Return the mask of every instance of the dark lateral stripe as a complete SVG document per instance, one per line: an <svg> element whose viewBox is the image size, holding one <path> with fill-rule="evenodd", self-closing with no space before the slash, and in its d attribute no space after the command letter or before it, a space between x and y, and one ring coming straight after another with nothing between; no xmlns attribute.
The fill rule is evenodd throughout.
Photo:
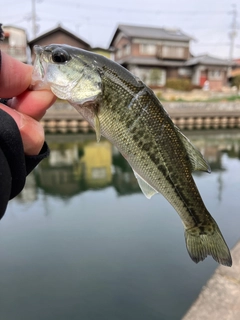
<svg viewBox="0 0 240 320"><path fill-rule="evenodd" d="M184 193L181 193L177 187L174 184L170 176L167 171L166 167L162 164L158 164L157 167L160 172L162 172L162 173L167 181L172 187L172 188L177 196L180 198L184 205L187 210L187 212L195 223L197 225L201 224L201 222L197 214L193 212L189 208L188 204L189 202L188 198L184 196ZM153 160L157 160L155 159L157 158L152 155L153 156L149 158L156 164Z"/></svg>

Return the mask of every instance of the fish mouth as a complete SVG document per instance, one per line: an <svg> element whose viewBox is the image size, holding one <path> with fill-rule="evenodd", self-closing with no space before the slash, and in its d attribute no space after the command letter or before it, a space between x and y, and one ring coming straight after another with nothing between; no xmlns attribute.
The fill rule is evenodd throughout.
<svg viewBox="0 0 240 320"><path fill-rule="evenodd" d="M46 70L47 65L46 64L44 61L43 57L42 57L44 50L41 46L36 45L35 47L34 45L34 52L36 56L35 59L33 67L32 79L30 87L31 90L36 90L45 89L50 86L48 86L45 80Z"/></svg>

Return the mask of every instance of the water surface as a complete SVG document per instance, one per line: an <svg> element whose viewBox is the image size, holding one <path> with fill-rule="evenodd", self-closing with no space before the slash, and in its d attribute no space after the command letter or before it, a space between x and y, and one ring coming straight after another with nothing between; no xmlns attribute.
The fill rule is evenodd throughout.
<svg viewBox="0 0 240 320"><path fill-rule="evenodd" d="M97 320L101 319L122 320L145 320L180 319L185 313L197 297L201 289L218 265L214 260L209 257L197 265L191 261L185 247L182 223L174 210L160 194L148 201L140 191L132 171L118 152L106 140L96 143L94 134L64 135L48 135L47 140L52 151L50 157L41 163L29 177L24 191L15 199L10 202L6 213L0 224L0 319L9 320L23 319L28 320L76 319ZM194 177L207 207L217 221L230 248L239 240L240 217L239 213L240 195L240 133L236 131L190 131L186 133L208 160L212 168L212 173L195 173Z"/></svg>

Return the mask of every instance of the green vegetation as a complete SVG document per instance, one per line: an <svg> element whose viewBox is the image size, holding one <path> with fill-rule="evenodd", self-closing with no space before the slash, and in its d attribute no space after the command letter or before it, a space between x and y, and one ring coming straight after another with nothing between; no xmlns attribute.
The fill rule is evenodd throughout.
<svg viewBox="0 0 240 320"><path fill-rule="evenodd" d="M237 87L239 91L240 87L240 75L237 76L233 77L232 81L232 85Z"/></svg>
<svg viewBox="0 0 240 320"><path fill-rule="evenodd" d="M159 85L161 83L162 75L162 71L158 69L154 68L152 70L151 68L149 75L149 79L151 83L151 85Z"/></svg>
<svg viewBox="0 0 240 320"><path fill-rule="evenodd" d="M231 102L232 101L236 101L240 100L240 96L236 95L232 95L234 96L219 97L211 98L204 100L194 100L197 102L201 101L208 102L216 102L227 101Z"/></svg>
<svg viewBox="0 0 240 320"><path fill-rule="evenodd" d="M193 89L192 85L189 79L184 79L172 78L168 78L166 82L166 88L169 88L180 91L189 91Z"/></svg>
<svg viewBox="0 0 240 320"><path fill-rule="evenodd" d="M158 99L161 101L182 102L213 102L230 101L228 102L236 101L240 101L240 95L235 95L223 97L217 97L202 99L190 99L178 98L174 96L174 93L171 98L166 99L162 93L163 92L159 91L155 92L155 93Z"/></svg>

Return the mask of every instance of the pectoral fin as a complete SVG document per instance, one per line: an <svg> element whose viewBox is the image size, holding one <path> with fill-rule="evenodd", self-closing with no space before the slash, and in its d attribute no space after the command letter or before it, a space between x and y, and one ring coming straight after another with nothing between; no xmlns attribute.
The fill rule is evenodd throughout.
<svg viewBox="0 0 240 320"><path fill-rule="evenodd" d="M158 192L154 189L144 180L133 170L134 173L140 187L140 188L145 196L149 199L155 194Z"/></svg>
<svg viewBox="0 0 240 320"><path fill-rule="evenodd" d="M98 117L96 113L94 119L94 127L95 129L97 142L99 142L101 137L101 133L100 122Z"/></svg>
<svg viewBox="0 0 240 320"><path fill-rule="evenodd" d="M199 150L195 148L188 138L178 129L180 128L175 127L184 146L188 154L192 167L192 171L204 171L210 173L211 171L211 169L209 165L202 155Z"/></svg>

